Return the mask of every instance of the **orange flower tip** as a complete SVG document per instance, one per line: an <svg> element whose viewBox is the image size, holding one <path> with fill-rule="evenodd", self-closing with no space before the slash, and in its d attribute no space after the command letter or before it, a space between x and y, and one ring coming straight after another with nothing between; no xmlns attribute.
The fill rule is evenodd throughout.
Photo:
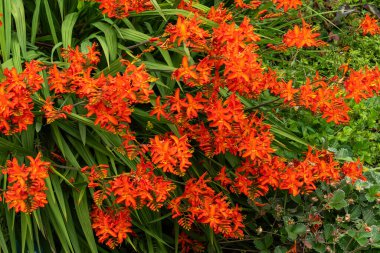
<svg viewBox="0 0 380 253"><path fill-rule="evenodd" d="M268 203L261 203L257 201L254 201L254 204L259 207L263 207L268 205Z"/></svg>

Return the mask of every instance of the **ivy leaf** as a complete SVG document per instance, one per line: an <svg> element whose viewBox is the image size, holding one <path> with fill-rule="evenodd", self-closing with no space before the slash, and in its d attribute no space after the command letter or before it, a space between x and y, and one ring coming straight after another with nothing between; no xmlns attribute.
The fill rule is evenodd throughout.
<svg viewBox="0 0 380 253"><path fill-rule="evenodd" d="M337 210L339 210L347 206L348 204L345 199L345 193L344 191L339 189L340 190L335 191L333 197L330 199L329 204L331 207Z"/></svg>

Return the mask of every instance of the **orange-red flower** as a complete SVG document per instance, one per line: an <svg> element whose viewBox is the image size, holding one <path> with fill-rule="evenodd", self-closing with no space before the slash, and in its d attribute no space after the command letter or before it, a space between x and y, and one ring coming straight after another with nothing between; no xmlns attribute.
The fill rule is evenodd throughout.
<svg viewBox="0 0 380 253"><path fill-rule="evenodd" d="M284 35L283 40L284 44L288 46L289 47L295 46L298 48L316 46L314 47L320 46L325 44L324 42L320 40L316 40L316 38L321 34L317 33L313 33L313 29L310 28L312 27L303 20L302 21L303 25L304 26L300 27L297 25L295 25L293 30L290 30Z"/></svg>
<svg viewBox="0 0 380 253"><path fill-rule="evenodd" d="M28 156L29 162L29 166L19 165L16 158L11 161L7 161L7 165L2 174L8 175L8 185L5 194L5 201L9 204L9 208L15 208L15 212L20 212L30 213L39 208L39 207L43 207L47 204L46 193L47 188L44 180L48 177L48 171L50 164L49 162L45 162L41 160L41 152L35 158Z"/></svg>
<svg viewBox="0 0 380 253"><path fill-rule="evenodd" d="M207 18L217 23L223 23L232 20L232 13L230 12L225 8L224 7L223 3L221 3L216 9L215 6L213 6L211 7L207 15Z"/></svg>
<svg viewBox="0 0 380 253"><path fill-rule="evenodd" d="M302 6L302 1L300 0L271 0L276 4L276 8L278 9L283 8L286 13L289 9L296 9L300 6Z"/></svg>
<svg viewBox="0 0 380 253"><path fill-rule="evenodd" d="M343 168L342 166L342 171L344 175L349 177L352 181L352 183L354 183L359 179L365 181L366 181L366 179L363 174L363 165L360 161L359 158L357 161L353 162L348 162L344 163Z"/></svg>
<svg viewBox="0 0 380 253"><path fill-rule="evenodd" d="M234 0L235 4L236 7L240 8L255 9L259 7L262 3L261 1L255 0L251 0L248 4L244 3L244 0Z"/></svg>
<svg viewBox="0 0 380 253"><path fill-rule="evenodd" d="M88 187L90 188L94 188L101 185L100 184L99 180L100 181L104 180L107 176L108 174L108 170L107 170L109 166L105 164L102 164L98 165L94 165L90 167L88 166L83 167L81 170L82 173L84 173L88 174L88 178L89 182Z"/></svg>
<svg viewBox="0 0 380 253"><path fill-rule="evenodd" d="M198 77L196 72L195 71L196 66L192 65L193 66L189 66L188 59L187 57L183 57L182 60L182 64L180 68L176 69L173 73L173 78L177 80L178 82L182 77L183 82L185 82L186 83L190 78L197 79Z"/></svg>
<svg viewBox="0 0 380 253"><path fill-rule="evenodd" d="M374 96L374 95L379 93L380 83L380 71L377 67L373 69L367 69L355 71L356 70L350 70L350 73L348 77L344 82L344 86L346 91L346 98L350 99L353 98L357 104L359 102L363 99L366 99Z"/></svg>
<svg viewBox="0 0 380 253"><path fill-rule="evenodd" d="M281 81L278 85L279 89L271 89L274 94L278 95L284 99L284 102L292 106L302 106L312 111L312 112L321 114L323 119L324 117L327 122L333 122L336 124L343 124L349 121L348 113L350 109L344 99L354 97L357 102L362 98L366 98L372 96L373 87L377 78L375 72L370 72L371 79L358 72L359 76L354 73L346 80L345 84L347 95L343 97L341 88L336 85L331 84L335 77L328 80L316 74L312 82L308 77L305 84L298 89L295 89L291 87L292 80L287 83Z"/></svg>
<svg viewBox="0 0 380 253"><path fill-rule="evenodd" d="M222 168L218 174L217 177L214 178L214 180L220 181L221 185L224 187L226 187L230 185L231 183L232 185L232 180L227 176L226 171L226 167L222 167Z"/></svg>
<svg viewBox="0 0 380 253"><path fill-rule="evenodd" d="M95 49L95 44L87 48L87 53L80 52L78 46L74 49L70 48L64 51L63 56L67 59L70 65L68 69L59 70L55 65L50 70L50 76L49 81L50 89L54 90L57 94L64 93L74 93L80 98L85 98L88 102L85 106L88 118L93 115L97 116L94 123L111 132L121 134L131 133L129 130L129 123L131 123L132 106L138 103L147 103L151 101L149 97L153 92L150 87L150 83L155 80L147 73L144 65L136 66L128 61L121 61L127 67L123 74L117 73L115 77L110 75L106 76L102 75L96 78L91 75L95 67L94 64L99 62L98 53Z"/></svg>
<svg viewBox="0 0 380 253"><path fill-rule="evenodd" d="M160 138L160 136L156 135L155 138L150 140L150 149L152 162L159 168L160 168L165 172L170 172L177 175L183 176L191 164L190 160L189 160L192 156L192 152L189 145L187 136L183 136L179 138L171 134L169 138Z"/></svg>
<svg viewBox="0 0 380 253"><path fill-rule="evenodd" d="M380 28L378 24L378 22L376 18L371 18L367 13L364 18L362 20L359 26L359 28L361 28L363 35L369 34L372 35L379 34L380 32Z"/></svg>
<svg viewBox="0 0 380 253"><path fill-rule="evenodd" d="M175 185L161 176L156 176L153 171L154 167L152 163L142 160L137 166L137 170L133 171L129 174L123 174L117 177L112 181L110 182L110 186L108 189L108 194L113 194L116 198L116 203L120 203L127 207L130 207L136 209L146 206L155 211L162 207L169 196L170 192L175 189Z"/></svg>
<svg viewBox="0 0 380 253"><path fill-rule="evenodd" d="M33 123L34 116L32 112L34 105L31 96L34 92L38 91L41 87L43 80L39 73L43 68L38 61L32 61L25 65L25 70L19 74L15 68L10 69L5 69L3 73L5 77L4 81L0 83L0 132L1 132L7 135L13 134L27 129L27 126Z"/></svg>
<svg viewBox="0 0 380 253"><path fill-rule="evenodd" d="M205 179L206 174L203 174L198 180L194 178L187 181L184 193L180 196L172 200L169 205L169 208L172 209L173 218L180 217L178 223L186 229L190 229L193 222L196 221L202 223L208 224L217 234L221 233L225 238L241 238L243 234L242 228L244 227L243 223L243 217L240 212L238 206L234 207L230 207L226 197L220 194L216 194L214 190L206 184L211 181L209 179Z"/></svg>
<svg viewBox="0 0 380 253"><path fill-rule="evenodd" d="M125 208L119 209L119 210L108 208L104 210L96 206L94 206L91 212L92 227L100 243L105 243L109 248L113 249L120 244L127 238L127 234L132 232L132 225L131 220L130 213L129 209Z"/></svg>
<svg viewBox="0 0 380 253"><path fill-rule="evenodd" d="M55 102L51 101L51 97L48 97L45 102L45 104L41 107L41 111L43 111L46 119L47 119L47 124L49 124L53 122L58 119L66 119L67 117L67 115L66 114L71 112L73 107L72 105L66 105L61 108L63 109L58 110L54 108L54 103Z"/></svg>
<svg viewBox="0 0 380 253"><path fill-rule="evenodd" d="M191 239L183 232L181 232L178 237L178 243L180 247L181 253L187 253L192 252L197 253L204 252L204 247L199 241Z"/></svg>
<svg viewBox="0 0 380 253"><path fill-rule="evenodd" d="M175 43L179 46L182 42L187 46L195 48L204 48L206 45L206 39L211 35L207 31L201 28L200 26L202 22L196 13L192 18L186 18L182 16L179 16L176 25L169 24L166 28L165 32L170 35L169 39L170 43Z"/></svg>
<svg viewBox="0 0 380 253"><path fill-rule="evenodd" d="M166 106L167 106L166 104L162 105L161 104L161 97L159 96L157 96L156 100L155 105L150 113L151 116L156 115L157 119L160 120L162 115L165 119L166 117L167 119L168 115L165 110Z"/></svg>
<svg viewBox="0 0 380 253"><path fill-rule="evenodd" d="M290 82L279 82L280 88L281 90L280 97L283 98L285 103L290 103L288 104L294 105L294 96L300 91L297 89L293 88L292 83L293 85L293 80L288 81Z"/></svg>
<svg viewBox="0 0 380 253"><path fill-rule="evenodd" d="M107 14L111 19L113 17L121 19L128 17L130 12L134 11L138 13L147 10L154 8L150 0L122 0L124 1L116 0L94 0L92 1L99 2L100 4L99 8L102 9L103 14Z"/></svg>

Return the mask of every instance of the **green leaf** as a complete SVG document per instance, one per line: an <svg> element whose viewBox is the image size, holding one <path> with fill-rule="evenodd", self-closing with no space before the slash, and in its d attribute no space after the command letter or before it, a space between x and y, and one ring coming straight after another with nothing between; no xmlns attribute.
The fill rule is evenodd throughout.
<svg viewBox="0 0 380 253"><path fill-rule="evenodd" d="M348 204L346 200L345 199L345 193L343 190L339 189L334 192L333 197L329 200L328 204L333 208L337 210L339 210L347 206Z"/></svg>
<svg viewBox="0 0 380 253"><path fill-rule="evenodd" d="M78 123L79 131L79 132L83 145L86 145L86 131L87 129L85 125L81 123Z"/></svg>
<svg viewBox="0 0 380 253"><path fill-rule="evenodd" d="M147 69L152 70L161 71L172 72L176 70L176 68L171 66L166 65L161 63L157 63L148 61L143 61L143 62Z"/></svg>
<svg viewBox="0 0 380 253"><path fill-rule="evenodd" d="M50 28L51 36L52 34L54 44L57 45L59 43L58 38L56 31L56 30L53 19L52 12L50 8L49 2L48 0L44 0L45 11L48 22ZM61 60L60 51L58 54Z"/></svg>
<svg viewBox="0 0 380 253"><path fill-rule="evenodd" d="M8 208L5 208L5 212L7 223L9 239L10 245L11 243L11 248L13 253L17 252L16 250L16 246L15 227L14 228L15 221L15 213L14 209L9 210Z"/></svg>
<svg viewBox="0 0 380 253"><path fill-rule="evenodd" d="M34 155L32 154L34 153L29 150L19 146L1 137L0 138L0 150L5 151L12 151L12 152L21 154L26 155Z"/></svg>
<svg viewBox="0 0 380 253"><path fill-rule="evenodd" d="M53 122L51 125L51 127L53 131L53 136L57 144L63 155L71 165L79 169L81 168L81 167L75 157L70 148L67 144L60 132L58 128L55 124L57 122Z"/></svg>
<svg viewBox="0 0 380 253"><path fill-rule="evenodd" d="M82 229L87 241L90 250L93 253L99 252L97 250L96 242L94 237L92 228L91 223L90 216L88 208L86 192L86 188L84 188L80 191L84 193L83 194L81 198L81 193L75 190L73 190L74 205Z"/></svg>
<svg viewBox="0 0 380 253"><path fill-rule="evenodd" d="M380 190L380 185L378 184L376 185L374 185L370 187L367 191L366 195L365 196L368 201L371 202L375 201L378 197L377 195L379 194Z"/></svg>
<svg viewBox="0 0 380 253"><path fill-rule="evenodd" d="M25 243L27 243L28 248L28 252L34 252L34 242L32 230L32 226L31 222L30 215L23 213L21 215L21 237L22 235L21 246L22 252L25 252Z"/></svg>
<svg viewBox="0 0 380 253"><path fill-rule="evenodd" d="M13 37L12 36L11 8L12 8L11 4L11 0L7 0L3 1L0 1L0 13L4 14L3 15L3 19L2 17L3 24L0 28L0 45L1 53L4 62L10 59L11 45L11 41L9 38ZM4 66L1 67L4 69ZM1 70L0 73L1 75Z"/></svg>
<svg viewBox="0 0 380 253"><path fill-rule="evenodd" d="M307 229L305 225L300 223L296 223L298 224L291 225L286 227L286 231L288 232L288 236L290 240L296 240L298 236L303 234L306 233L306 229Z"/></svg>
<svg viewBox="0 0 380 253"><path fill-rule="evenodd" d="M66 225L67 229L70 239L70 241L73 247L74 252L77 253L81 253L81 251L78 238L79 232L78 234L75 228L74 220L72 217L69 205L67 198L65 200L66 209L70 211L67 212L68 215Z"/></svg>
<svg viewBox="0 0 380 253"><path fill-rule="evenodd" d="M107 46L107 47L109 51L109 55L110 61L114 61L117 57L117 47L118 45L116 32L112 28L111 26L105 23L101 22L98 22L91 24L100 30L104 33Z"/></svg>
<svg viewBox="0 0 380 253"><path fill-rule="evenodd" d="M61 34L62 32L62 40L63 46L64 48L68 48L68 46L72 46L72 39L73 29L76 22L78 18L79 14L76 12L72 13L71 13L65 16L64 20L62 23Z"/></svg>
<svg viewBox="0 0 380 253"><path fill-rule="evenodd" d="M157 11L158 10L146 11L139 13L130 13L131 18L132 17L139 16L160 16L162 12L165 16L176 15L174 16L181 15L185 17L190 17L190 18L194 16L194 13L181 9L161 9L161 12ZM206 25L210 27L216 27L217 25L218 24L208 19L201 16L198 18L203 21L205 25Z"/></svg>
<svg viewBox="0 0 380 253"><path fill-rule="evenodd" d="M363 220L366 224L370 226L374 224L376 224L376 222L377 220L373 211L369 209L362 209L363 219Z"/></svg>
<svg viewBox="0 0 380 253"><path fill-rule="evenodd" d="M51 174L50 177L51 183L57 200L62 213L66 221L67 221L67 212L65 206L65 202L64 195L62 190L61 185L57 176L53 174Z"/></svg>
<svg viewBox="0 0 380 253"><path fill-rule="evenodd" d="M27 230L28 226L27 228L26 214L22 213L21 216L21 252L24 253L25 251L25 245L27 233Z"/></svg>
<svg viewBox="0 0 380 253"><path fill-rule="evenodd" d="M15 21L17 35L18 41L20 44L22 54L25 59L26 57L26 27L25 16L24 5L22 0L12 0L12 15Z"/></svg>
<svg viewBox="0 0 380 253"><path fill-rule="evenodd" d="M54 197L54 192L52 188L48 188L47 193L47 195L48 205L44 208L48 211L49 215L49 220L52 224L58 237L59 237L60 243L66 252L74 252L73 248L70 242L70 237L66 227L65 222L62 218L62 214L56 204L53 203L56 201L53 201Z"/></svg>
<svg viewBox="0 0 380 253"><path fill-rule="evenodd" d="M7 253L9 252L8 249L7 245L4 238L3 230L0 227L0 245L1 249L5 252L3 253Z"/></svg>
<svg viewBox="0 0 380 253"><path fill-rule="evenodd" d="M285 253L289 250L285 247L281 246L277 246L274 251L274 253Z"/></svg>
<svg viewBox="0 0 380 253"><path fill-rule="evenodd" d="M371 233L367 232L363 232L352 230L348 230L347 233L350 236L355 239L355 241L359 243L360 246L363 246L368 244L368 240L371 236Z"/></svg>
<svg viewBox="0 0 380 253"><path fill-rule="evenodd" d="M157 2L156 0L150 0L154 7L159 13L166 22L167 20L164 14L161 9L161 8Z"/></svg>
<svg viewBox="0 0 380 253"><path fill-rule="evenodd" d="M34 146L35 132L34 125L29 125L27 129L21 133L21 140L22 146L29 150L34 150Z"/></svg>
<svg viewBox="0 0 380 253"><path fill-rule="evenodd" d="M310 146L307 142L288 131L286 129L276 125L271 125L271 126L270 130L275 134L282 136L295 142L302 144L306 146Z"/></svg>
<svg viewBox="0 0 380 253"><path fill-rule="evenodd" d="M105 56L107 63L107 64L110 68L110 51L104 36L97 35L93 36L97 39L100 44L100 47L101 45L103 51L103 55Z"/></svg>
<svg viewBox="0 0 380 253"><path fill-rule="evenodd" d="M326 242L332 242L333 236L333 232L335 229L335 227L334 226L330 224L327 224L323 226L324 230L323 229L324 235L324 239L325 237Z"/></svg>
<svg viewBox="0 0 380 253"><path fill-rule="evenodd" d="M146 34L133 29L127 28L121 28L117 31L119 31L119 37L124 40L129 40L131 41L140 43L141 42L147 41L152 37Z"/></svg>
<svg viewBox="0 0 380 253"><path fill-rule="evenodd" d="M39 21L40 12L41 0L36 0L35 4L36 4L34 11L32 20L31 35L31 43L34 44L35 44L38 27Z"/></svg>
<svg viewBox="0 0 380 253"><path fill-rule="evenodd" d="M18 73L22 71L22 64L20 48L20 44L17 37L16 37L14 33L11 40L12 44L11 50L12 48L12 57L13 67L15 67Z"/></svg>

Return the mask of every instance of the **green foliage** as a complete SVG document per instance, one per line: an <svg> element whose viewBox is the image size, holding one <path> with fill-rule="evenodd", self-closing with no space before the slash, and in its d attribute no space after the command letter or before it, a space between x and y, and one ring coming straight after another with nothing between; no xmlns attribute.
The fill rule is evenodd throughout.
<svg viewBox="0 0 380 253"><path fill-rule="evenodd" d="M379 155L380 149L380 142L379 144L380 136L379 129L380 115L379 117L380 101L377 97L353 106L352 117L353 119L348 126L344 126L340 132L336 136L332 136L329 138L332 146L338 149L346 148L348 152L351 156L360 157L360 159L373 166L379 165L380 159Z"/></svg>
<svg viewBox="0 0 380 253"><path fill-rule="evenodd" d="M370 202L368 196L376 191L380 178L379 173L369 172L365 175L368 177L368 182L357 182L355 186L350 186L344 183L344 182L334 187L323 185L319 187L315 192L307 196L286 198L280 194L269 199L269 206L262 207L258 212L262 214L254 218L256 224L254 225L257 233L254 240L256 247L261 250L270 250L267 252L287 252L285 251L280 251L280 242L293 241L302 250L306 252L377 252L375 248L379 248L380 239L379 232L380 220L379 204L376 204L373 197ZM264 242L264 241L274 241L269 249ZM258 245L257 241L261 241ZM270 237L273 239L266 239Z"/></svg>

